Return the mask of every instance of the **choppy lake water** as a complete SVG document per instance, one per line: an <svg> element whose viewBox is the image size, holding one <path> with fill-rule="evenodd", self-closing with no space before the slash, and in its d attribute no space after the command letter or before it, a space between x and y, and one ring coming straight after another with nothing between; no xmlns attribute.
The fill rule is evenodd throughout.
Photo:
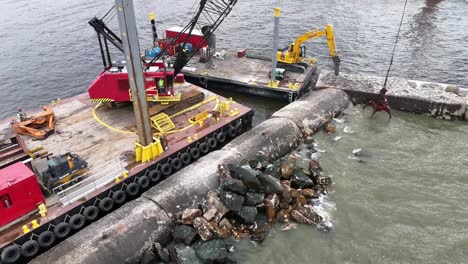
<svg viewBox="0 0 468 264"><path fill-rule="evenodd" d="M273 234L274 238L257 247L247 244L239 249L238 256L243 262L252 263L466 263L468 258L468 212L466 208L468 191L466 137L467 129L464 123L439 121L426 117L400 113L390 122L379 119L372 121L358 111L348 117L353 134L344 134L342 124L338 126L343 138L336 143L332 143L330 136L320 134L316 136L325 152L321 158L323 166L336 182L332 198L336 204L334 232L325 234L304 226L293 232ZM47 0L41 1L3 0L0 10L0 119L11 116L18 107L35 108L52 100L82 93L102 69L96 34L86 22L95 15L102 16L113 4L113 0L97 1ZM217 46L228 49L247 48L259 53L269 53L273 28L272 9L277 6L282 7L280 34L281 46L285 46L297 36L309 30L331 23L335 29L337 45L342 57L342 71L351 73L385 74L404 1L370 0L261 0L255 1L241 1L217 31ZM407 78L451 83L468 88L468 2L464 0L409 0L400 42L396 54L392 75ZM158 31L183 22L195 1L169 0L147 1L135 0L142 50L151 43L150 24L146 21L150 12L156 12ZM283 105L269 100L239 95L234 98L256 109L255 124L266 118ZM310 54L319 58L319 68L330 68L325 40L321 39L306 43ZM367 149L373 155L366 163L359 163L348 158L354 148Z"/></svg>

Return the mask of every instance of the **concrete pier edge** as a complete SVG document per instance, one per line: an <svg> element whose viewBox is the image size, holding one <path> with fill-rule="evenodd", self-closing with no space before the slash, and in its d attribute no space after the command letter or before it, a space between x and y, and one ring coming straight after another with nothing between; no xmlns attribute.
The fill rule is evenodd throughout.
<svg viewBox="0 0 468 264"><path fill-rule="evenodd" d="M300 99L286 106L272 115L272 117L232 141L223 148L208 154L142 194L140 198L130 202L80 231L31 261L30 263L61 263L65 264L76 263L136 263L144 250L157 242L163 245L169 241L175 218L175 214L201 202L208 191L216 189L218 185L217 167L219 163L225 162L240 164L261 155L274 160L285 155L295 148L303 138L314 133L332 118L347 108L350 102L347 94L341 90L333 89L323 89L308 93Z"/></svg>
<svg viewBox="0 0 468 264"><path fill-rule="evenodd" d="M440 83L410 80L394 77L389 77L387 85L387 97L392 108L413 113L430 115L434 117L450 120L454 119L459 120L468 119L467 105L468 101L467 90L455 85ZM380 90L383 86L385 78L360 74L345 74L341 73L340 76L334 76L333 72L323 71L320 74L316 83L316 88L333 88L345 91L354 103L359 104L363 104L375 99Z"/></svg>

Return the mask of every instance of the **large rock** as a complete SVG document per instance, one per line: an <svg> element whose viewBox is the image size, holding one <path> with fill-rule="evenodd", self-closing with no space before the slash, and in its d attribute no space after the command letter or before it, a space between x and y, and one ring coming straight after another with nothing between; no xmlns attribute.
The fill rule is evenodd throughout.
<svg viewBox="0 0 468 264"><path fill-rule="evenodd" d="M232 178L228 179L226 179L222 182L220 186L222 190L233 192L241 195L245 195L248 190L247 186L240 180Z"/></svg>
<svg viewBox="0 0 468 264"><path fill-rule="evenodd" d="M177 225L174 229L172 233L173 240L177 243L179 242L183 243L187 245L191 245L197 234L196 230L193 227L185 225Z"/></svg>
<svg viewBox="0 0 468 264"><path fill-rule="evenodd" d="M290 179L293 174L296 167L295 161L291 159L287 158L289 159L286 159L282 162L280 172L281 170L281 176L285 179Z"/></svg>
<svg viewBox="0 0 468 264"><path fill-rule="evenodd" d="M284 189L279 179L276 178L272 176L264 174L260 174L257 176L260 181L264 187L265 193L269 194L272 193L282 193Z"/></svg>
<svg viewBox="0 0 468 264"><path fill-rule="evenodd" d="M198 258L196 254L194 249L190 247L183 244L177 244L174 246L174 250L176 259L176 263L181 264L200 264L202 263Z"/></svg>
<svg viewBox="0 0 468 264"><path fill-rule="evenodd" d="M314 187L314 182L301 170L299 169L295 171L294 174L291 179L291 186L294 188L302 188L300 189L310 188Z"/></svg>
<svg viewBox="0 0 468 264"><path fill-rule="evenodd" d="M219 197L221 200L230 210L235 211L239 211L241 208L243 204L245 199L243 196L236 194L232 192L221 191L219 195Z"/></svg>
<svg viewBox="0 0 468 264"><path fill-rule="evenodd" d="M279 165L275 163L271 164L268 165L265 170L264 173L272 176L279 179L281 178L281 169Z"/></svg>
<svg viewBox="0 0 468 264"><path fill-rule="evenodd" d="M255 206L263 203L263 202L265 195L264 193L260 193L248 192L245 197L245 200L244 205L249 206Z"/></svg>
<svg viewBox="0 0 468 264"><path fill-rule="evenodd" d="M183 212L181 218L182 223L188 225L189 225L193 224L193 220L198 217L202 215L202 211L198 209L190 208L183 210Z"/></svg>
<svg viewBox="0 0 468 264"><path fill-rule="evenodd" d="M236 215L246 224L253 224L255 220L257 213L257 208L255 207L243 206L240 211L236 212Z"/></svg>
<svg viewBox="0 0 468 264"><path fill-rule="evenodd" d="M202 240L206 240L204 241L211 239L213 236L212 230L213 232L213 230L210 224L205 218L201 217L198 217L194 220L193 225L193 226Z"/></svg>
<svg viewBox="0 0 468 264"><path fill-rule="evenodd" d="M232 176L240 180L249 188L256 191L261 191L263 187L261 183L257 178L255 174L252 170L240 167L236 168L235 166L233 169L232 167Z"/></svg>
<svg viewBox="0 0 468 264"><path fill-rule="evenodd" d="M266 208L266 214L268 222L271 222L275 220L277 210L279 206L279 199L277 194L271 194L265 199L264 203Z"/></svg>
<svg viewBox="0 0 468 264"><path fill-rule="evenodd" d="M225 263L228 257L228 253L227 250L226 245L223 240L216 239L201 244L196 251L196 255L205 263Z"/></svg>

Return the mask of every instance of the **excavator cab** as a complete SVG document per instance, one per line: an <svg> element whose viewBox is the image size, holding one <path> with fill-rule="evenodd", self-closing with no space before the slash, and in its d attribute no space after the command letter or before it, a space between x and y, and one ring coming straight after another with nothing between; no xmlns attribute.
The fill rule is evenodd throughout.
<svg viewBox="0 0 468 264"><path fill-rule="evenodd" d="M165 72L164 76L158 77L155 78L156 88L157 86L158 95L163 96L169 96L174 95L173 85L174 79L173 72Z"/></svg>
<svg viewBox="0 0 468 264"><path fill-rule="evenodd" d="M79 177L88 171L88 167L87 162L80 158L77 154L67 153L66 154L52 157L47 159L47 169L42 173L41 178L42 183L44 188L51 192L55 187L60 186L67 187L79 181Z"/></svg>

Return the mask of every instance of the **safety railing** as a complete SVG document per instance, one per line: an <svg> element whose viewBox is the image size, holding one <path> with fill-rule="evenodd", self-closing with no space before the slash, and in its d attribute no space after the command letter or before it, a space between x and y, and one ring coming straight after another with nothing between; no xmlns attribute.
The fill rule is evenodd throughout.
<svg viewBox="0 0 468 264"><path fill-rule="evenodd" d="M66 206L71 204L75 202L98 189L114 181L117 177L121 176L125 169L120 160L115 160L100 166L91 168L89 169L91 170L84 174L79 177L75 178L78 182L64 189L62 185L54 188L53 192L58 196L61 206Z"/></svg>

